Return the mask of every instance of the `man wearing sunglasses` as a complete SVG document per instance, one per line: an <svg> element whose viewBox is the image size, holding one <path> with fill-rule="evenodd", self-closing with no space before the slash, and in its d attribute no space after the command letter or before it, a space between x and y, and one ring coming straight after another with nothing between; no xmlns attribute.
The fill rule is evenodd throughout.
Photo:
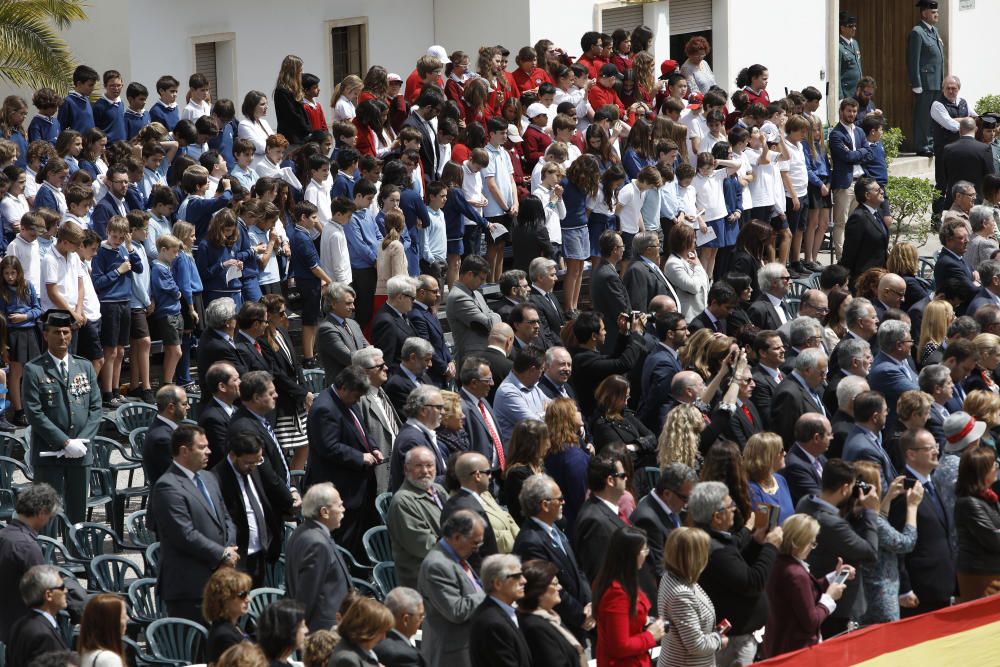
<svg viewBox="0 0 1000 667"><path fill-rule="evenodd" d="M494 471L486 457L479 453L469 452L461 455L455 463L455 473L461 486L459 490L445 502L441 517L443 522L457 510L464 509L476 512L487 522L484 537L484 543L475 558L470 557L470 561L477 570L482 558L498 553L510 553L520 529L509 513L500 506L488 491Z"/></svg>
<svg viewBox="0 0 1000 667"><path fill-rule="evenodd" d="M67 588L58 570L52 565L36 565L27 571L20 581L21 595L31 610L11 627L9 642L6 649L7 664L14 666L33 664L35 659L45 653L68 649L56 622L57 615L67 607Z"/></svg>

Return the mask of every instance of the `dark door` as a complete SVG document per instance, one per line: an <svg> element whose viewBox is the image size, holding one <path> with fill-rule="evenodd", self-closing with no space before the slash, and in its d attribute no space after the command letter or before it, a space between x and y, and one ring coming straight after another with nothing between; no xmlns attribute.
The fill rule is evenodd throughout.
<svg viewBox="0 0 1000 667"><path fill-rule="evenodd" d="M877 107L883 110L890 126L901 128L908 139L913 130L913 110L914 96L910 87L906 63L906 45L910 30L920 19L918 11L913 0L840 0L840 9L858 17L858 29L856 37L861 49L863 75L874 76L878 87L875 98Z"/></svg>

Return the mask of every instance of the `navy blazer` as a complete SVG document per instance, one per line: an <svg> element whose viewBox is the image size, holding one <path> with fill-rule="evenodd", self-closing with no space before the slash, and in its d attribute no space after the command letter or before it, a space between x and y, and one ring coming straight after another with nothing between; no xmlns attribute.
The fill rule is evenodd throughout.
<svg viewBox="0 0 1000 667"><path fill-rule="evenodd" d="M615 349L618 334L617 319L619 314L629 312L631 309L628 292L615 267L607 262L602 262L598 268L591 273L590 285L592 308L601 315L605 325L606 333L606 338L603 350L606 354Z"/></svg>
<svg viewBox="0 0 1000 667"><path fill-rule="evenodd" d="M457 511L462 510L468 510L479 515L485 523L483 542L476 553L469 556L468 561L477 572L480 568L483 559L499 552L495 532L489 520L487 513L478 498L474 498L471 493L460 489L448 497L443 506L440 517L442 526L447 519Z"/></svg>
<svg viewBox="0 0 1000 667"><path fill-rule="evenodd" d="M891 482L897 475L895 468L884 448L873 442L868 432L861 427L856 425L847 439L842 456L843 460L850 461L866 460L878 464L881 469L882 483L882 488L887 488Z"/></svg>
<svg viewBox="0 0 1000 667"><path fill-rule="evenodd" d="M254 339L253 343L237 329L234 338L237 353L244 367L249 371L271 371L271 367L264 355L263 348L269 344L265 340L262 342ZM261 352L257 351L256 345L261 346Z"/></svg>
<svg viewBox="0 0 1000 667"><path fill-rule="evenodd" d="M846 223L843 245L843 253L839 264L849 270L852 281L870 268L884 266L887 260L889 237L888 230L882 220L872 213L863 205L859 205L851 214Z"/></svg>
<svg viewBox="0 0 1000 667"><path fill-rule="evenodd" d="M793 376L789 374L778 385L773 395L771 407L771 417L768 429L781 435L784 442L794 442L794 427L799 417L808 412L824 413L825 405L821 409L822 401L818 405L809 391Z"/></svg>
<svg viewBox="0 0 1000 667"><path fill-rule="evenodd" d="M436 454L437 474L434 481L443 485L447 461L440 448L435 446L428 435L421 429L411 424L404 423L398 433L393 445L389 466L389 491L396 492L402 484L404 479L403 463L407 452L411 449L418 446L425 446Z"/></svg>
<svg viewBox="0 0 1000 667"><path fill-rule="evenodd" d="M465 429L468 434L472 450L482 454L492 463L496 457L495 444L489 432L489 428L483 417L478 404L464 391L459 392L465 417ZM484 399L485 408L490 417L493 417L494 429L499 439L499 431L490 402Z"/></svg>
<svg viewBox="0 0 1000 667"><path fill-rule="evenodd" d="M853 130L854 141L852 146L851 135L843 123L839 123L830 130L828 141L832 159L832 170L830 182L831 189L846 189L851 187L853 180L853 169L855 165L859 165L864 161L871 158L871 150L864 132L857 124Z"/></svg>
<svg viewBox="0 0 1000 667"><path fill-rule="evenodd" d="M240 406L233 415L229 428L230 435L246 432L256 435L262 442L263 461L258 468L264 481L267 492L275 499L275 503L281 511L290 511L293 500L291 493L291 476L283 451L278 443L257 416L244 406Z"/></svg>
<svg viewBox="0 0 1000 667"><path fill-rule="evenodd" d="M983 305L993 305L997 304L997 298L984 287L981 287L969 304L966 311L970 316L974 316L975 312Z"/></svg>
<svg viewBox="0 0 1000 667"><path fill-rule="evenodd" d="M198 425L205 430L210 450L206 468L212 468L228 454L228 430L231 417L214 398L210 396L207 402L203 402L198 418Z"/></svg>
<svg viewBox="0 0 1000 667"><path fill-rule="evenodd" d="M725 432L730 438L738 444L741 450L745 448L747 440L753 435L764 431L763 419L755 404L750 399L742 403L750 413L750 419L741 407L737 407L729 419Z"/></svg>
<svg viewBox="0 0 1000 667"><path fill-rule="evenodd" d="M348 411L353 412L359 424L363 421L355 406L348 409L332 386L317 395L308 414L307 429L309 440L309 453L305 479L306 487L321 482L332 482L340 492L347 512L358 511L369 496L374 497L376 481L373 467L364 464L364 454L373 451L370 443L358 430Z"/></svg>
<svg viewBox="0 0 1000 667"><path fill-rule="evenodd" d="M884 431L886 433L893 433L896 419L896 404L901 394L906 391L919 389L917 381L917 374L905 363L900 364L885 354L880 352L875 358L869 371L868 382L871 389L882 393L885 398L889 412Z"/></svg>
<svg viewBox="0 0 1000 667"><path fill-rule="evenodd" d="M762 296L751 304L748 309L748 316L751 322L761 330L772 330L777 331L781 325L781 321L777 313L777 309L766 296ZM787 321L793 319L789 312L786 316Z"/></svg>
<svg viewBox="0 0 1000 667"><path fill-rule="evenodd" d="M757 408L766 426L770 426L771 416L771 404L774 392L777 389L778 383L772 375L758 364L753 367L752 376L755 382L755 387L752 392L751 396L751 400Z"/></svg>
<svg viewBox="0 0 1000 667"><path fill-rule="evenodd" d="M821 488L821 476L810 462L807 454L797 442L788 451L786 455L786 466L778 474L784 477L788 485L793 504L797 505L800 499L809 495L818 494ZM822 468L826 463L826 456L820 455L818 459Z"/></svg>
<svg viewBox="0 0 1000 667"><path fill-rule="evenodd" d="M956 311L956 315L966 313L968 306L978 291L972 279L972 270L966 263L963 257L956 254L947 248L942 248L934 267L934 274L936 289L940 291L947 284L961 296L963 303Z"/></svg>
<svg viewBox="0 0 1000 667"><path fill-rule="evenodd" d="M431 368L426 372L435 385L443 388L446 384L445 375L448 365L452 360L452 356L445 339L443 329L436 313L416 302L407 317L416 335L430 342L434 349Z"/></svg>
<svg viewBox="0 0 1000 667"><path fill-rule="evenodd" d="M642 368L641 383L641 397L637 417L654 433L660 432L668 407L671 402L670 386L676 374L683 370L676 352L658 343L646 357Z"/></svg>
<svg viewBox="0 0 1000 667"><path fill-rule="evenodd" d="M107 192L95 206L91 215L91 223L95 232L103 239L107 239L107 227L108 223L112 217L122 215L116 201L111 193Z"/></svg>
<svg viewBox="0 0 1000 667"><path fill-rule="evenodd" d="M532 667L531 652L518 626L508 617L506 612L490 597L486 597L472 614L469 633L469 652L472 664L478 667Z"/></svg>
<svg viewBox="0 0 1000 667"><path fill-rule="evenodd" d="M172 464L171 439L174 429L164 420L155 417L146 431L142 449L142 466L148 484L151 488L156 481Z"/></svg>
<svg viewBox="0 0 1000 667"><path fill-rule="evenodd" d="M211 365L220 361L225 361L233 365L239 374L243 375L247 370L235 347L235 343L231 344L225 340L213 329L206 329L201 336L197 348L198 352L197 361L200 390L202 398L202 405L206 404L214 392L214 388L207 387L205 383L205 377Z"/></svg>
<svg viewBox="0 0 1000 667"><path fill-rule="evenodd" d="M413 337L417 335L408 319L400 314L386 302L375 315L372 322L371 331L373 345L382 350L385 362L391 366L396 366L400 363L402 346L406 338Z"/></svg>
<svg viewBox="0 0 1000 667"><path fill-rule="evenodd" d="M529 293L527 301L536 307L541 322L539 338L546 348L556 346L562 346L560 335L561 329L565 321L565 316L554 293L550 293L551 301L543 295L532 286Z"/></svg>
<svg viewBox="0 0 1000 667"><path fill-rule="evenodd" d="M399 366L390 371L389 376L383 388L397 414L403 414L403 407L408 396L417 385ZM431 379L426 372L417 377L419 381L424 384L432 384Z"/></svg>
<svg viewBox="0 0 1000 667"><path fill-rule="evenodd" d="M646 533L649 552L642 569L648 573L647 579L658 585L664 569L663 560L663 554L666 540L672 530L678 526L674 521L681 522L681 518L674 514L666 511L657 499L653 498L651 492L640 500L635 509L630 516L630 521L634 527L643 529Z"/></svg>
<svg viewBox="0 0 1000 667"><path fill-rule="evenodd" d="M578 638L587 636L582 627L585 617L584 608L592 599L591 587L586 576L578 564L574 550L569 543L569 538L563 534L566 550L561 549L554 544L549 534L534 519L528 518L523 522L511 552L520 556L523 562L534 559L548 561L558 566L557 579L562 587L561 602L554 608L564 623Z"/></svg>

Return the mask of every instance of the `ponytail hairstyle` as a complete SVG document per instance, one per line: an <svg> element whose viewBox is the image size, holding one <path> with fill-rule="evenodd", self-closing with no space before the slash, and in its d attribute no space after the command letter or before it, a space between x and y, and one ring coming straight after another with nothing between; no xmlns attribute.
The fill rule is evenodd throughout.
<svg viewBox="0 0 1000 667"><path fill-rule="evenodd" d="M760 64L755 64L741 70L737 76L735 84L736 83L737 87L742 89L751 85L752 80L767 71L766 67Z"/></svg>
<svg viewBox="0 0 1000 667"><path fill-rule="evenodd" d="M617 198L617 188L613 186L620 181L624 182L626 175L622 167L618 164L612 166L604 172L600 179L604 202L610 211L614 214Z"/></svg>

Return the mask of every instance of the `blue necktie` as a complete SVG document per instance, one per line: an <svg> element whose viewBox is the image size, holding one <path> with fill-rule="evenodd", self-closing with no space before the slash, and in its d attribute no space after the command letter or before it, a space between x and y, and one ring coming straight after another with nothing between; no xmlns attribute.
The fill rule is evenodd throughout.
<svg viewBox="0 0 1000 667"><path fill-rule="evenodd" d="M268 420L263 418L262 421L268 433L278 448L279 458L281 459L285 475L286 485L290 486L291 485L289 469L283 455L280 444Z"/></svg>
<svg viewBox="0 0 1000 667"><path fill-rule="evenodd" d="M217 512L215 506L204 482L199 473L195 473L194 478L196 485L208 503L214 515L217 516Z"/></svg>
<svg viewBox="0 0 1000 667"><path fill-rule="evenodd" d="M945 511L942 503L934 488L932 481L929 478L927 482L924 486L925 492L929 497L933 504L935 511L944 524L947 525L947 514Z"/></svg>

